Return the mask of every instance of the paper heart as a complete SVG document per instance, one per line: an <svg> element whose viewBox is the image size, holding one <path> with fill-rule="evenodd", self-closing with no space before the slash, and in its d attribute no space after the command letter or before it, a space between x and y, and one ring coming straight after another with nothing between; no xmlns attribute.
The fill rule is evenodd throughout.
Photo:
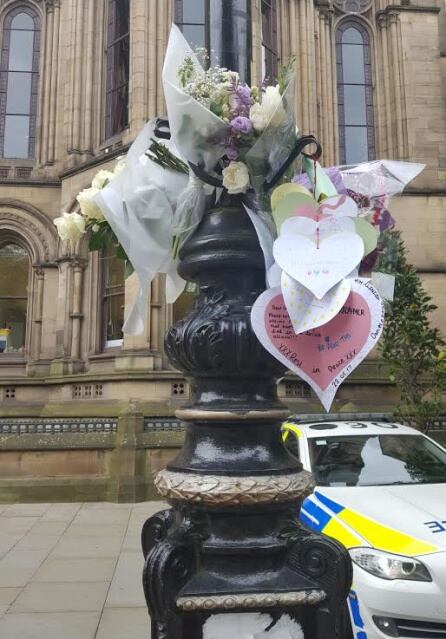
<svg viewBox="0 0 446 639"><path fill-rule="evenodd" d="M272 213L273 217L278 233L280 233L281 226L285 220L294 215L295 210L300 207L304 207L306 211L306 216L315 216L318 214L319 208L318 204L311 195L307 195L303 193L295 192L288 194L281 199L273 210Z"/></svg>
<svg viewBox="0 0 446 639"><path fill-rule="evenodd" d="M339 386L360 363L377 343L382 332L384 321L384 308L381 298L369 281L358 278L351 282L351 292L340 312L327 324L298 335L295 334L280 289L276 288L265 291L256 301L252 309L251 318L253 329L262 345L277 359L308 383L317 395L328 412Z"/></svg>
<svg viewBox="0 0 446 639"><path fill-rule="evenodd" d="M299 184L293 183L285 183L275 188L272 192L270 201L271 203L271 208L274 209L278 206L279 202L287 195L296 193L305 195L312 198L312 195L308 189L304 186Z"/></svg>
<svg viewBox="0 0 446 639"><path fill-rule="evenodd" d="M360 263L364 253L364 245L362 240L356 233L348 232L342 232L328 237L317 244L311 239L302 235L282 235L274 242L273 253L276 263L287 273L314 294L318 299L322 299L326 292L343 279Z"/></svg>
<svg viewBox="0 0 446 639"><path fill-rule="evenodd" d="M337 195L326 199L320 204L319 209L322 214L335 216L336 217L357 217L358 213L358 209L357 205L351 197L344 195Z"/></svg>
<svg viewBox="0 0 446 639"><path fill-rule="evenodd" d="M330 235L345 231L356 232L355 220L347 217L343 218L336 218L332 216L322 216L318 221L304 217L297 216L289 218L282 223L280 235L291 234L298 234L315 237L318 227L320 232L319 239L324 239Z"/></svg>
<svg viewBox="0 0 446 639"><path fill-rule="evenodd" d="M364 255L367 255L376 249L378 242L380 231L364 218L356 218L354 222L356 233L360 236L364 243Z"/></svg>
<svg viewBox="0 0 446 639"><path fill-rule="evenodd" d="M293 326L294 332L298 334L326 324L340 311L349 295L351 290L351 280L345 279L338 284L325 294L322 300L318 300L303 286L291 278L282 270L281 285L281 289L287 311Z"/></svg>

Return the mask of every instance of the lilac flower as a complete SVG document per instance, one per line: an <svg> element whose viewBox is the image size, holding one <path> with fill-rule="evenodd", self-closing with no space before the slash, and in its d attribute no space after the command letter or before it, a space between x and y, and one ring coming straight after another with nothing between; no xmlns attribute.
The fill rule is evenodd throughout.
<svg viewBox="0 0 446 639"><path fill-rule="evenodd" d="M237 160L239 156L239 152L235 145L231 144L230 144L225 147L225 149L226 155L228 159L232 161Z"/></svg>
<svg viewBox="0 0 446 639"><path fill-rule="evenodd" d="M231 108L231 113L232 117L243 116L247 117L251 106L253 102L251 95L251 90L248 85L240 83L236 85L235 83L229 86L229 100Z"/></svg>
<svg viewBox="0 0 446 639"><path fill-rule="evenodd" d="M251 120L244 116L237 116L231 120L230 125L234 132L242 134L249 134L252 130L253 126Z"/></svg>

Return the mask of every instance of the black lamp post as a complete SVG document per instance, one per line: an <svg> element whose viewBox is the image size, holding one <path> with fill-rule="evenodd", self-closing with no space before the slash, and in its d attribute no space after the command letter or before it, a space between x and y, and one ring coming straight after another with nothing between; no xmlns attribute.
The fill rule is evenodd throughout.
<svg viewBox="0 0 446 639"><path fill-rule="evenodd" d="M185 425L185 443L178 456L155 480L159 492L172 506L148 519L143 528L142 543L146 560L143 580L146 598L152 621L152 639L201 639L203 624L211 614L232 612L268 612L275 620L285 613L301 623L306 639L334 639L336 617L348 593L351 579L351 564L347 553L337 542L308 530L297 521L301 502L313 489L312 477L282 445L280 425L289 412L277 399L276 380L285 373L284 368L264 350L251 329L250 316L252 304L265 287L264 259L255 231L238 198L232 196L217 208L210 208L197 230L181 250L179 272L187 280L196 282L199 290L194 310L169 330L164 344L170 360L191 382L192 404L176 413ZM226 15L226 28L241 18L237 11L244 0L226 0L218 4L233 8ZM237 56L233 49L233 60L227 66L237 70Z"/></svg>

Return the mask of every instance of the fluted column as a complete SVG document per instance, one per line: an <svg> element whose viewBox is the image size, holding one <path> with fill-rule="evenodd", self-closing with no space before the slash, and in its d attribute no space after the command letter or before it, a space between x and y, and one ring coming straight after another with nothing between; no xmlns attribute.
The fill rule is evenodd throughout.
<svg viewBox="0 0 446 639"><path fill-rule="evenodd" d="M39 268L34 269L35 285L35 297L34 316L33 320L34 324L32 351L32 358L36 360L40 359L41 351L42 332L43 310L43 300L44 278L44 271Z"/></svg>
<svg viewBox="0 0 446 639"><path fill-rule="evenodd" d="M94 73L97 72L98 60L95 54L95 31L97 23L96 16L96 10L97 6L95 2L88 2L86 9L86 26L84 27L85 39L85 52L86 50L84 73L85 80L84 85L85 93L83 98L82 139L80 147L83 153L90 154L93 152L93 127L94 105Z"/></svg>
<svg viewBox="0 0 446 639"><path fill-rule="evenodd" d="M387 42L387 17L381 14L378 18L378 34L379 56L380 70L378 77L381 84L380 99L377 110L378 114L379 152L384 157L393 157L392 140L392 130L391 101L389 81L389 62Z"/></svg>
<svg viewBox="0 0 446 639"><path fill-rule="evenodd" d="M83 318L82 307L83 274L84 266L80 261L74 260L71 265L73 274L72 293L72 309L70 316L72 325L71 338L71 359L75 361L80 360L81 336L81 323Z"/></svg>
<svg viewBox="0 0 446 639"><path fill-rule="evenodd" d="M402 92L400 68L398 52L398 12L393 12L389 14L390 35L390 45L392 60L392 74L394 97L394 120L396 136L396 155L397 159L403 159L404 155L404 140L402 116Z"/></svg>
<svg viewBox="0 0 446 639"><path fill-rule="evenodd" d="M82 101L84 96L83 87L83 74L84 42L84 27L83 23L84 13L84 0L76 0L72 5L72 12L71 53L72 71L70 81L70 107L71 114L69 144L69 153L80 153L81 146L82 118Z"/></svg>

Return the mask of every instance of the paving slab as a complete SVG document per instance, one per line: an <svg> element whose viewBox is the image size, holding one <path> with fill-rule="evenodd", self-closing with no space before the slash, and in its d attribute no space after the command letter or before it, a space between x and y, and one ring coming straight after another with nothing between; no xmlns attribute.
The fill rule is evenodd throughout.
<svg viewBox="0 0 446 639"><path fill-rule="evenodd" d="M139 504L81 503L71 504L36 504L0 505L0 639L142 639L150 639L150 625L142 587L143 558L140 543L141 528L146 519L167 506L159 501Z"/></svg>
<svg viewBox="0 0 446 639"><path fill-rule="evenodd" d="M110 558L78 558L74 559L60 558L47 558L31 579L34 582L111 582L116 567L117 559L114 557Z"/></svg>
<svg viewBox="0 0 446 639"><path fill-rule="evenodd" d="M109 583L78 583L31 583L26 586L23 591L10 607L10 612L59 612L66 611L70 612L85 611L101 611L109 587Z"/></svg>
<svg viewBox="0 0 446 639"><path fill-rule="evenodd" d="M5 614L0 620L0 637L10 639L95 639L96 632L100 617L100 612L62 612L58 613L45 613Z"/></svg>
<svg viewBox="0 0 446 639"><path fill-rule="evenodd" d="M150 628L150 620L148 615L147 608L110 608L104 610L95 639L123 639L127 637L133 639L150 639L151 635Z"/></svg>

